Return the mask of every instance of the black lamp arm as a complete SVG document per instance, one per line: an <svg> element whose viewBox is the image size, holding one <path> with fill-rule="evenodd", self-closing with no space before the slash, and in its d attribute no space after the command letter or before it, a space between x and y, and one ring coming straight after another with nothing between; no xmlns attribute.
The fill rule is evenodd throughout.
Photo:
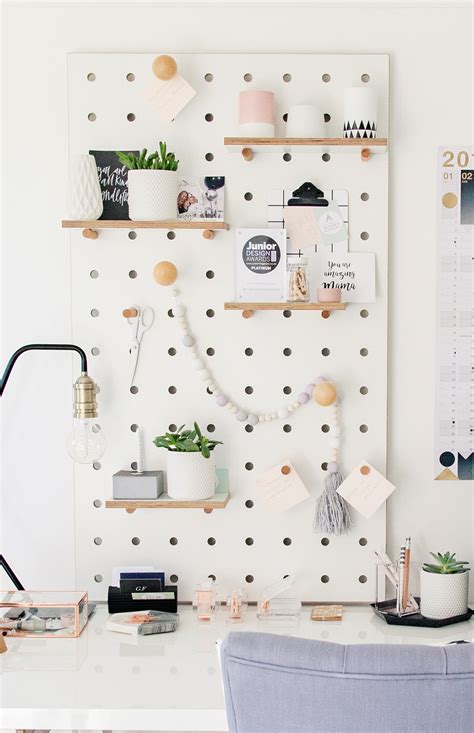
<svg viewBox="0 0 474 733"><path fill-rule="evenodd" d="M27 344L16 350L10 358L0 381L0 396L2 395L15 363L21 354L33 350L60 351L74 351L78 353L81 359L81 371L86 374L87 370L87 357L83 349L76 345L72 344Z"/></svg>

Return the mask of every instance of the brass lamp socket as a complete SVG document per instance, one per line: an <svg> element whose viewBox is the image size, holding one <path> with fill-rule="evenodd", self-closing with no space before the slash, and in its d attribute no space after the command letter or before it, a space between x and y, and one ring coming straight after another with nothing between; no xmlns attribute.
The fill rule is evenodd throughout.
<svg viewBox="0 0 474 733"><path fill-rule="evenodd" d="M98 414L97 410L96 393L96 385L86 372L83 372L73 385L74 394L73 413L73 417L81 419L96 418Z"/></svg>

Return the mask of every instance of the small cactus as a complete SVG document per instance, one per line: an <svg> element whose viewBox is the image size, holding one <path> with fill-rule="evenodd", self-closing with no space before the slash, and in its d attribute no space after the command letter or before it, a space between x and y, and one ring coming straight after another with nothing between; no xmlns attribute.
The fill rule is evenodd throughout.
<svg viewBox="0 0 474 733"><path fill-rule="evenodd" d="M179 160L176 160L174 153L167 152L167 147L166 143L160 141L159 146L160 152L156 151L147 156L147 149L145 148L138 154L130 153L116 152L120 162L130 170L165 170L176 171L178 168Z"/></svg>
<svg viewBox="0 0 474 733"><path fill-rule="evenodd" d="M467 571L469 568L464 566L468 565L468 561L459 561L455 559L455 553L451 553L447 552L443 554L430 552L430 554L435 560L437 564L429 563L423 563L423 569L427 572L439 574L454 574Z"/></svg>

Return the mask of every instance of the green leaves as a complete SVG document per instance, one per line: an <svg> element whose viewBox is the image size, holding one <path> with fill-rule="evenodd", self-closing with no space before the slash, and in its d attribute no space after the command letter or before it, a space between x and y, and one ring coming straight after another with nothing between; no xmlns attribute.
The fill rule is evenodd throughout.
<svg viewBox="0 0 474 733"><path fill-rule="evenodd" d="M198 424L194 422L194 429L190 430L183 430L184 425L181 426L176 433L166 432L164 435L156 437L153 441L156 447L163 448L170 451L181 452L200 452L204 458L209 458L211 452L217 445L222 444L221 441L212 440L202 434Z"/></svg>
<svg viewBox="0 0 474 733"><path fill-rule="evenodd" d="M166 143L160 141L159 146L160 152L156 151L147 156L147 150L145 147L139 154L129 153L117 152L117 156L122 164L131 170L165 170L176 171L178 168L179 160L176 160L174 153L168 153Z"/></svg>
<svg viewBox="0 0 474 733"><path fill-rule="evenodd" d="M436 564L432 563L423 563L423 569L427 572L439 574L454 574L464 572L470 568L466 567L463 567L469 565L468 561L458 561L455 557L455 553L446 552L445 554L429 552L436 562Z"/></svg>

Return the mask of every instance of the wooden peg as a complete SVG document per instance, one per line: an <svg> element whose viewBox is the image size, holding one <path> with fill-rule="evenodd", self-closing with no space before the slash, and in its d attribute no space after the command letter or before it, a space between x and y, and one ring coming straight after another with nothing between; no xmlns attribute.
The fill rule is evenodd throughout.
<svg viewBox="0 0 474 733"><path fill-rule="evenodd" d="M153 72L158 79L162 81L168 81L172 79L177 72L177 65L175 60L170 55L160 55L154 59L152 66Z"/></svg>
<svg viewBox="0 0 474 733"><path fill-rule="evenodd" d="M242 311L242 316L244 319L248 319L252 317L254 315L254 311L252 310L247 309Z"/></svg>
<svg viewBox="0 0 474 733"><path fill-rule="evenodd" d="M153 277L157 283L163 286L169 286L173 284L177 279L178 273L176 266L172 262L166 261L161 261L154 266L153 273Z"/></svg>
<svg viewBox="0 0 474 733"><path fill-rule="evenodd" d="M370 472L370 467L366 465L362 465L360 469L360 473L365 476L366 474L367 476Z"/></svg>
<svg viewBox="0 0 474 733"><path fill-rule="evenodd" d="M97 239L99 235L98 231L95 230L90 228L85 228L82 232L83 237L90 239L95 240Z"/></svg>
<svg viewBox="0 0 474 733"><path fill-rule="evenodd" d="M204 513L209 514L213 512L213 508L211 507L204 507Z"/></svg>
<svg viewBox="0 0 474 733"><path fill-rule="evenodd" d="M5 640L6 632L2 632L4 633L0 634L0 654L2 654L8 651L8 649Z"/></svg>
<svg viewBox="0 0 474 733"><path fill-rule="evenodd" d="M133 514L135 512L135 508L132 508L128 507L130 508L126 508L126 513L129 514Z"/></svg>
<svg viewBox="0 0 474 733"><path fill-rule="evenodd" d="M281 473L284 475L288 475L291 471L290 467L287 465L283 465L281 468Z"/></svg>
<svg viewBox="0 0 474 733"><path fill-rule="evenodd" d="M371 155L371 152L369 148L362 148L360 153L362 162L363 161L366 162L370 159Z"/></svg>
<svg viewBox="0 0 474 733"><path fill-rule="evenodd" d="M330 317L331 313L331 311L326 309L323 309L321 313L322 318L326 319Z"/></svg>
<svg viewBox="0 0 474 733"><path fill-rule="evenodd" d="M241 152L242 152L242 157L243 157L245 161L250 162L253 158L253 153L252 149L248 147L244 147Z"/></svg>
<svg viewBox="0 0 474 733"><path fill-rule="evenodd" d="M213 230L207 229L203 231L202 235L206 240L210 240L214 239L215 233Z"/></svg>
<svg viewBox="0 0 474 733"><path fill-rule="evenodd" d="M122 311L122 314L124 318L130 318L137 317L138 315L138 310L135 308L130 308Z"/></svg>

